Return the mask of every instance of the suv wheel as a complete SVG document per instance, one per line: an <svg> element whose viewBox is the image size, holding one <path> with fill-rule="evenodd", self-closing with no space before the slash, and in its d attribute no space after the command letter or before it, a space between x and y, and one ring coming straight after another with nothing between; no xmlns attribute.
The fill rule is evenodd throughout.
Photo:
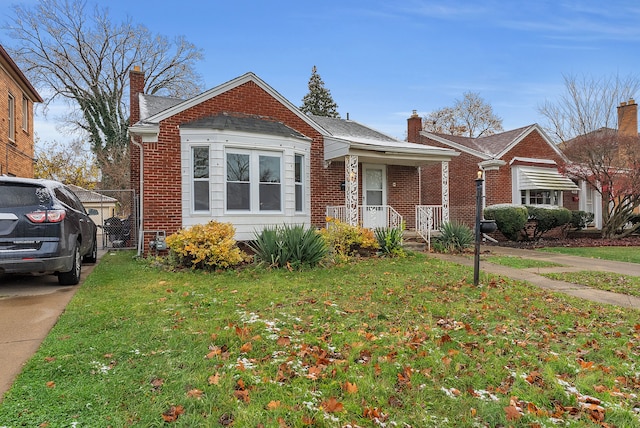
<svg viewBox="0 0 640 428"><path fill-rule="evenodd" d="M59 273L58 277L58 281L60 285L76 285L79 283L81 272L81 265L82 259L81 257L79 243L76 242L73 252L74 254L73 260L73 264L71 270L67 272L63 272Z"/></svg>
<svg viewBox="0 0 640 428"><path fill-rule="evenodd" d="M87 263L91 264L96 262L97 260L97 240L95 235L93 238L93 245L90 253L86 254L83 259L83 263Z"/></svg>

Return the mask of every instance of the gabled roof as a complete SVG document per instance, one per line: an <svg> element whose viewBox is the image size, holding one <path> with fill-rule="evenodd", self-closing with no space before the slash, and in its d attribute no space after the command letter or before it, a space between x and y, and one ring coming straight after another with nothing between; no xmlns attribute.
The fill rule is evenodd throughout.
<svg viewBox="0 0 640 428"><path fill-rule="evenodd" d="M203 102L249 82L252 82L262 89L320 133L325 132L319 126L303 113L299 109L252 72L248 72L243 75L224 83L187 100L182 100L159 111L152 111L157 109L148 108L147 110L151 115L141 120L129 128L131 133L135 135L141 135L144 141L152 141L157 135L159 131L159 124L161 121L188 109L198 105Z"/></svg>
<svg viewBox="0 0 640 428"><path fill-rule="evenodd" d="M22 87L23 91L28 95L32 102L43 102L43 100L37 91L32 85L3 47L0 44L0 67L4 68L11 78L15 80L18 85Z"/></svg>
<svg viewBox="0 0 640 428"><path fill-rule="evenodd" d="M78 186L71 184L66 186L71 189L82 203L89 203L93 202L106 203L115 203L119 201L112 197L107 196L94 191L88 190Z"/></svg>
<svg viewBox="0 0 640 428"><path fill-rule="evenodd" d="M401 141L355 121L321 116L309 115L312 120L320 125L328 134L325 138L325 161L342 158L346 155L359 155L362 162L372 162L403 165L417 165L432 162L447 161L460 154L452 150L426 145Z"/></svg>
<svg viewBox="0 0 640 428"><path fill-rule="evenodd" d="M560 157L565 158L564 154L558 148L548 137L539 125L534 124L527 126L484 137L474 138L433 133L422 131L420 135L434 140L458 150L471 154L483 160L499 159L532 132L537 131L547 143Z"/></svg>

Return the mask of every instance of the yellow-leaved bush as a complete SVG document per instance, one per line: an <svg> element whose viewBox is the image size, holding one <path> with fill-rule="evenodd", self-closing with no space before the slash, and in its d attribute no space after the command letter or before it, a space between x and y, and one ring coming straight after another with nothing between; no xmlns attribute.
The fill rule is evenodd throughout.
<svg viewBox="0 0 640 428"><path fill-rule="evenodd" d="M339 259L345 260L352 256L358 255L361 250L369 251L379 249L379 244L373 230L357 226L353 226L331 217L327 217L327 227L320 231L328 246L335 256Z"/></svg>
<svg viewBox="0 0 640 428"><path fill-rule="evenodd" d="M247 254L241 251L234 238L235 230L232 224L213 221L203 224L198 224L181 230L167 237L166 242L172 257L180 266L212 270L229 268L238 265L248 258Z"/></svg>

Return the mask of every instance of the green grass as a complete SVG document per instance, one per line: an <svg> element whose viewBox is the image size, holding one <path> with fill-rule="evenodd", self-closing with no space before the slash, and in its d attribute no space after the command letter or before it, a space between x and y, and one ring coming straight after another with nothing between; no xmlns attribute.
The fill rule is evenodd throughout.
<svg viewBox="0 0 640 428"><path fill-rule="evenodd" d="M622 246L605 246L601 247L547 247L536 250L553 253L557 253L577 256L601 259L634 263L640 263L640 247Z"/></svg>
<svg viewBox="0 0 640 428"><path fill-rule="evenodd" d="M488 262L501 265L519 269L537 268L558 267L563 265L546 261L530 259L521 257L513 256L489 256L484 259Z"/></svg>
<svg viewBox="0 0 640 428"><path fill-rule="evenodd" d="M581 272L553 273L546 273L540 275L553 279L587 286L599 289L633 296L640 297L640 277L618 274L610 272L580 271Z"/></svg>
<svg viewBox="0 0 640 428"><path fill-rule="evenodd" d="M333 267L296 272L255 269L209 274L198 272L168 272L132 258L132 253L105 254L0 405L0 426L95 427L162 426L205 427L233 426L238 427L303 427L386 426L419 427L542 426L597 427L599 419L614 427L640 426L640 416L633 411L640 386L637 361L640 357L640 311L600 305L548 292L518 282L482 275L480 288L472 286L473 269L415 254L403 259L373 259ZM586 396L601 400L600 405L588 405Z"/></svg>

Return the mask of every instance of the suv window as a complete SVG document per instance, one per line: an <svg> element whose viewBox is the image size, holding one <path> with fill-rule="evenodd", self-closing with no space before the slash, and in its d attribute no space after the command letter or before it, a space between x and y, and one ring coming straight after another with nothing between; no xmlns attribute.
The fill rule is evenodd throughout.
<svg viewBox="0 0 640 428"><path fill-rule="evenodd" d="M74 193L64 187L57 187L54 191L58 199L68 206L73 209L84 213L85 211L84 207L80 201Z"/></svg>
<svg viewBox="0 0 640 428"><path fill-rule="evenodd" d="M46 207L51 204L51 198L47 189L38 186L22 185L2 185L0 188L0 199L4 207L36 206L41 205Z"/></svg>

